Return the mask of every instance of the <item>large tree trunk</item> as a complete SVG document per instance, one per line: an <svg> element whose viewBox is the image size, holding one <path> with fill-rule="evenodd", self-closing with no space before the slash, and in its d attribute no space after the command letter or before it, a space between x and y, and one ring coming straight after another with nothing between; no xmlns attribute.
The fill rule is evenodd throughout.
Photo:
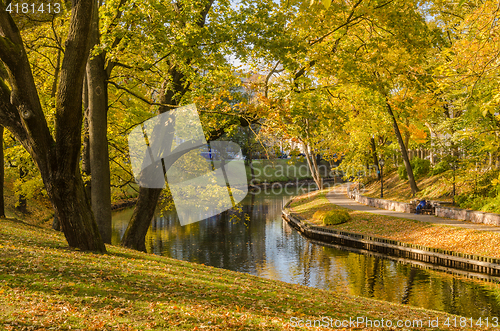
<svg viewBox="0 0 500 331"><path fill-rule="evenodd" d="M395 117L391 107L388 101L386 101L387 108L393 122L393 126L401 151L403 159L407 172L412 193L413 197L418 191L418 187L417 187L411 166L406 147L405 145L400 131Z"/></svg>
<svg viewBox="0 0 500 331"><path fill-rule="evenodd" d="M140 187L138 199L126 231L122 239L121 245L130 248L142 251L146 251L145 242L145 237L148 229L151 224L162 189L155 189ZM186 92L183 84L184 76L175 67L170 70L173 83L174 90L166 90L168 82L164 81L160 96L160 101L164 106L159 106L159 113L163 113L172 110L178 103L181 96ZM177 99L173 99L176 95L180 97Z"/></svg>
<svg viewBox="0 0 500 331"><path fill-rule="evenodd" d="M111 243L111 233L112 229L111 220L111 201L109 155L107 136L107 90L105 64L105 57L103 52L95 56L91 55L87 64L88 100L89 111L88 116L89 141L90 149L91 189L91 206L102 238L105 243ZM98 9L97 0L94 0L94 11L93 15L90 35L91 43L91 48L99 44L99 32Z"/></svg>
<svg viewBox="0 0 500 331"><path fill-rule="evenodd" d="M3 138L4 130L3 126L0 126L0 139L1 137L0 144L0 217L5 217L4 193L4 159Z"/></svg>
<svg viewBox="0 0 500 331"><path fill-rule="evenodd" d="M45 118L24 46L19 30L6 10L4 4L0 2L0 59L8 70L10 89L5 83L0 84L0 124L9 130L28 151L37 164L50 199L57 214L69 246L83 250L102 251L106 250L101 238L86 196L79 168L81 141L82 111L82 90L85 67L88 57L89 33L92 11L92 0L73 0L70 26L57 89L55 124L55 139L51 134Z"/></svg>
<svg viewBox="0 0 500 331"><path fill-rule="evenodd" d="M89 204L89 200L86 194L82 179L78 168L78 172L72 176L58 172L52 174L53 178L50 184L46 185L48 193L53 203L56 214L60 222L61 228L64 233L70 247L78 248L82 250L101 251L105 252L105 247L101 238Z"/></svg>
<svg viewBox="0 0 500 331"><path fill-rule="evenodd" d="M122 240L121 244L126 247L141 251L146 251L145 241L145 237L150 226L153 218L158 200L163 189L152 189L140 187L138 200L134 209L133 214Z"/></svg>

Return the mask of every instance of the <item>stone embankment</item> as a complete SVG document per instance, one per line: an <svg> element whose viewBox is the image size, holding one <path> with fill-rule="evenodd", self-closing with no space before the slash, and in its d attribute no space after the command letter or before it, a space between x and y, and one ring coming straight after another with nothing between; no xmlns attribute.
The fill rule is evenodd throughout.
<svg viewBox="0 0 500 331"><path fill-rule="evenodd" d="M457 207L444 206L437 203L435 207L435 216L440 217L468 221L474 223L491 225L500 226L500 214L492 213L456 208ZM394 201L376 198L367 197L359 194L357 190L353 190L347 189L347 193L348 197L362 204L373 207L383 209L406 213L410 213L410 204L408 203Z"/></svg>
<svg viewBox="0 0 500 331"><path fill-rule="evenodd" d="M476 277L489 280L497 279L500 274L500 259L461 253L402 242L350 232L336 230L328 227L314 225L289 210L289 204L287 204L282 211L282 216L290 225L304 236L326 244L340 245L346 247L351 247L362 251L379 253L394 258L399 261L408 260L418 261L425 264L429 267L452 273L456 271L462 270L462 275L469 277Z"/></svg>

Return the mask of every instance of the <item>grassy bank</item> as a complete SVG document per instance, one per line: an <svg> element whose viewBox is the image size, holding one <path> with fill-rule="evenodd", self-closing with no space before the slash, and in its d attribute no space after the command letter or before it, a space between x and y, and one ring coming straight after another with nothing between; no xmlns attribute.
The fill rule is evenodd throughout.
<svg viewBox="0 0 500 331"><path fill-rule="evenodd" d="M331 204L326 198L326 190L314 192L295 198L290 206L291 211L317 225L323 225L313 219L314 213L319 210L345 209L351 216L351 220L346 223L330 226L331 228L409 243L468 254L473 254L488 257L500 257L500 234L498 233L474 230L442 225L425 223L417 221L351 210Z"/></svg>
<svg viewBox="0 0 500 331"><path fill-rule="evenodd" d="M417 185L421 191L417 193L416 197L429 200L452 201L452 188L451 184L445 175L448 174L440 174L434 176L430 175L416 180ZM396 201L408 202L413 199L408 181L399 179L397 172L395 170L387 174L384 174L384 198ZM363 195L376 198L380 198L380 181L370 177L365 184L365 192ZM457 194L466 192L464 187L460 185L457 185Z"/></svg>
<svg viewBox="0 0 500 331"><path fill-rule="evenodd" d="M10 220L0 219L0 327L6 330L36 329L133 330L137 329L178 330L273 330L296 329L288 322L299 320L318 320L325 316L335 319L362 317L371 319L414 320L444 319L450 315L442 313L352 296L264 279L244 274L137 252L108 245L108 254L84 253L68 249L62 235L45 229Z"/></svg>

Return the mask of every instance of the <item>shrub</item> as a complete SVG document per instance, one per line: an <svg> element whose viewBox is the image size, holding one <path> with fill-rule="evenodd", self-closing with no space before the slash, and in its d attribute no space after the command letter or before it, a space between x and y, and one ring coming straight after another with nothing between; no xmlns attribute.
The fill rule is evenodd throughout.
<svg viewBox="0 0 500 331"><path fill-rule="evenodd" d="M326 211L320 210L314 213L313 218L321 221L325 225L335 225L339 224L344 223L350 220L350 216L348 212L346 210L336 209L337 210Z"/></svg>
<svg viewBox="0 0 500 331"><path fill-rule="evenodd" d="M413 170L414 175L417 179L429 173L430 167L430 161L416 157L411 160L410 163Z"/></svg>
<svg viewBox="0 0 500 331"><path fill-rule="evenodd" d="M414 177L417 179L425 175L429 172L430 168L430 161L415 157L410 162L411 167L413 170ZM401 180L408 180L408 176L405 165L404 164L398 167L398 175Z"/></svg>
<svg viewBox="0 0 500 331"><path fill-rule="evenodd" d="M450 164L450 162L446 160L443 160L434 166L434 167L431 172L431 175L437 175L445 172L451 169Z"/></svg>
<svg viewBox="0 0 500 331"><path fill-rule="evenodd" d="M482 206L486 203L488 199L485 197L479 196L469 193L461 193L463 194L456 195L455 198L455 202L458 206L459 207L464 209L481 210Z"/></svg>

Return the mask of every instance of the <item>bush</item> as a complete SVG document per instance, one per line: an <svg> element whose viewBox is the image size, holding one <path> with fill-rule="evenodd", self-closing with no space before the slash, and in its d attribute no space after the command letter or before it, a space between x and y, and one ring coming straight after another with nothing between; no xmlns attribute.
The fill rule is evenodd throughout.
<svg viewBox="0 0 500 331"><path fill-rule="evenodd" d="M323 225L335 225L344 223L350 220L351 219L349 214L346 210L336 209L337 210L325 211L321 210L314 213L313 218L322 221Z"/></svg>
<svg viewBox="0 0 500 331"><path fill-rule="evenodd" d="M413 169L413 173L416 180L417 179L429 173L430 167L430 161L415 157L410 162L411 168ZM398 175L401 180L408 180L408 176L405 165L404 164L398 167Z"/></svg>
<svg viewBox="0 0 500 331"><path fill-rule="evenodd" d="M457 206L464 209L481 210L482 206L486 202L487 198L469 193L461 193L463 194L456 195L455 198L455 202Z"/></svg>
<svg viewBox="0 0 500 331"><path fill-rule="evenodd" d="M434 166L434 167L431 172L431 175L437 175L445 172L451 169L450 164L450 162L446 160L443 160Z"/></svg>
<svg viewBox="0 0 500 331"><path fill-rule="evenodd" d="M415 178L419 178L429 173L430 167L430 161L428 160L423 159L419 158L413 158L410 162Z"/></svg>

